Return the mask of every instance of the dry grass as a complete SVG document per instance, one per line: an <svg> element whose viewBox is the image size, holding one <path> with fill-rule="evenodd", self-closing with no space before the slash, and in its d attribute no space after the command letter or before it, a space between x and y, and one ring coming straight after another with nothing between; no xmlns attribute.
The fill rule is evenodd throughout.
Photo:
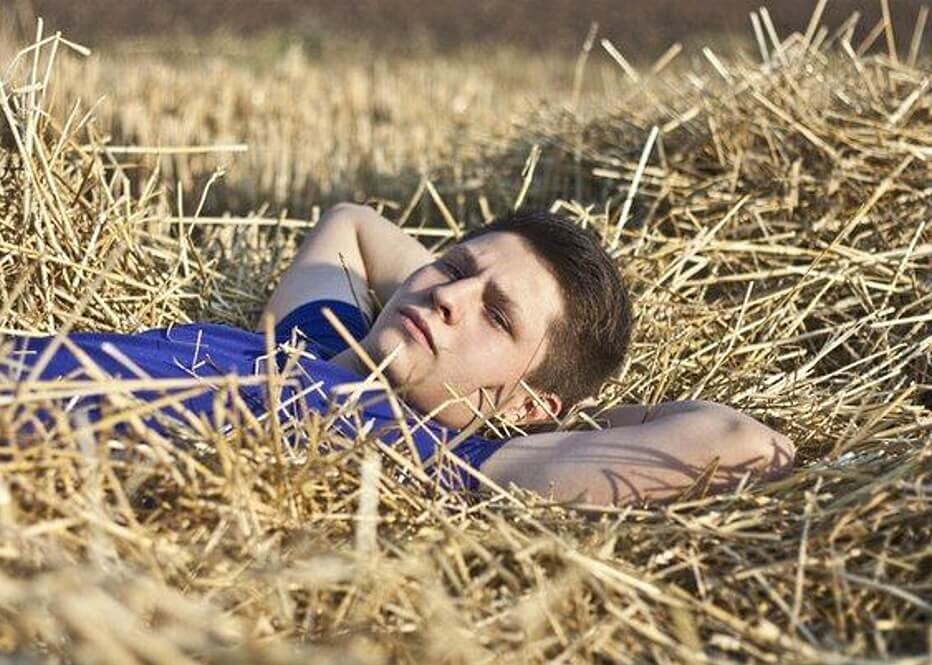
<svg viewBox="0 0 932 665"><path fill-rule="evenodd" d="M931 112L928 62L857 54L845 35L820 32L816 20L810 33L766 41L764 62L708 56L688 70L632 79L607 114L587 102L574 111L542 110L518 134L470 145L435 187L423 185L385 210L411 225L410 203L437 222L471 223L522 198L566 211L603 234L638 297L639 327L631 361L601 395L601 403L702 397L732 404L789 433L801 446L802 463L791 478L764 486L747 483L723 497L704 497L700 483L677 504L574 511L529 494L497 492L476 503L438 492L425 480L399 484L397 472L413 463L370 440L338 451L326 418L299 424L320 447L290 455L274 422L237 422L229 434L193 426L168 442L144 430L117 439L61 416L59 429L44 446L6 449L0 461L0 647L9 654L53 662L639 662L922 663L932 650L932 514L930 510L932 347ZM39 63L4 81L4 147L0 155L3 329L62 332L70 327L130 330L206 315L251 324L271 278L295 248L295 229L252 221L211 224L169 222L159 173L133 188L80 110L70 117L71 99L49 115L43 74L52 43ZM261 79L218 68L219 90L237 99ZM118 383L101 376L96 389L111 391L114 418L139 415ZM8 437L15 402L31 396L6 383L0 429ZM153 106L172 94L147 78ZM323 126L344 131L342 105ZM35 384L34 401L66 389Z"/></svg>

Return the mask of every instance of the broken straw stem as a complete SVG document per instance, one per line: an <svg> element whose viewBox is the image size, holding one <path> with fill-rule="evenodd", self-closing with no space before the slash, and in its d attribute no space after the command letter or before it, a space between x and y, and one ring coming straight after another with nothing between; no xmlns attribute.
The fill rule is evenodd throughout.
<svg viewBox="0 0 932 665"><path fill-rule="evenodd" d="M104 152L112 154L126 154L130 155L149 154L200 154L218 152L232 152L236 153L248 151L248 144L222 144L202 146L87 146L83 149L93 152Z"/></svg>
<svg viewBox="0 0 932 665"><path fill-rule="evenodd" d="M612 251L616 250L619 244L622 231L629 217L632 204L654 143L660 130L657 126L653 126L646 142L635 172L625 201L622 210L612 243Z"/></svg>

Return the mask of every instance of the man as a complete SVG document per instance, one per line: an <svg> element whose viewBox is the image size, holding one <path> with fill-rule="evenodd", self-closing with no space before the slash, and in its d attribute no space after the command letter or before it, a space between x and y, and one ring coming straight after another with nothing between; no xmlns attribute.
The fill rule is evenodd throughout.
<svg viewBox="0 0 932 665"><path fill-rule="evenodd" d="M712 488L731 485L747 474L771 476L790 469L795 449L787 438L727 407L699 401L616 408L597 416L605 428L595 431L548 431L494 442L473 434L476 426L495 413L514 425L540 425L556 420L620 369L631 331L630 305L618 272L594 235L549 212L519 211L473 233L436 259L415 240L367 207L342 203L327 212L307 237L268 302L258 333L221 324L195 323L129 334L84 332L55 337L22 338L0 368L12 381L3 404L15 404L42 380L45 396L58 392L66 399L64 420L22 407L0 409L0 441L38 440L76 428L133 430L143 438L168 432L165 418L185 421L208 438L230 426L230 418L242 413L247 426L273 414L288 442L297 447L320 439L304 431L314 410L343 437L374 436L388 445L408 443L435 480L450 489L516 485L565 501L604 504L673 497L692 485L707 469ZM148 403L127 417L124 397L102 398L106 391L129 392ZM393 390L372 395L367 377L383 375ZM132 379L145 388L124 388L109 378ZM261 375L251 382L228 382L233 375ZM267 387L276 373L281 380L280 393ZM274 345L264 333L270 318L274 325ZM345 330L331 326L327 309ZM82 388L73 397L66 386Z"/></svg>
<svg viewBox="0 0 932 665"><path fill-rule="evenodd" d="M349 347L331 358L331 362L360 376L370 372L366 362L387 363L384 373L411 406L444 425L461 429L496 412L510 422L528 425L552 421L619 369L631 334L630 306L618 273L594 236L555 214L521 211L471 234L435 260L422 245L368 207L342 203L327 212L306 238L263 312L280 324L303 303L322 300L358 306L364 320L373 322L360 341L361 353ZM511 439L506 445L488 443L491 453L477 464L482 475L500 486L517 485L560 500L602 504L674 497L692 484L707 469L714 469L711 485L725 487L747 474L773 476L791 469L795 448L786 437L727 407L699 400L617 408L600 415L604 430L536 433Z"/></svg>

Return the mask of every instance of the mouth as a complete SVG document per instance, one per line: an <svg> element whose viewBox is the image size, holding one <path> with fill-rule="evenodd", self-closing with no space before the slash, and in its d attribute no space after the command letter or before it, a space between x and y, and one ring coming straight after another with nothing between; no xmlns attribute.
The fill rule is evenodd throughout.
<svg viewBox="0 0 932 665"><path fill-rule="evenodd" d="M428 325L421 315L414 309L407 307L399 311L403 318L406 330L416 339L424 345L435 355L436 351L432 334Z"/></svg>

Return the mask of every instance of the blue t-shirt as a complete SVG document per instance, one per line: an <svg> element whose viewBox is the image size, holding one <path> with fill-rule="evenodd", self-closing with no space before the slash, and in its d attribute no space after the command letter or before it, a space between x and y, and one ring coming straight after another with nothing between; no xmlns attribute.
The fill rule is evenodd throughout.
<svg viewBox="0 0 932 665"><path fill-rule="evenodd" d="M347 408L348 394L332 395L335 385L360 383L364 378L328 360L348 346L322 315L322 308L329 308L357 340L364 337L368 326L357 307L337 300L316 300L297 307L275 327L276 363L284 381L278 414L282 422L304 419L309 411L333 415L328 421L346 438L376 435L386 444L399 443L404 435L383 391L368 391L357 395L359 409ZM203 378L205 390L182 401L185 409L216 424L213 414L216 392L220 387L216 377L232 374L248 376L265 375L266 344L264 334L223 324L194 323L128 334L88 332L72 333L66 336L105 373L116 378ZM448 489L464 488L474 490L479 484L471 474L448 463L436 465L438 446L443 445L471 467L477 468L505 443L476 436L458 437L459 432L430 421L406 405L400 404L418 454L431 473L442 467L439 479ZM14 350L0 370L19 380L24 380L33 364L54 336L14 338ZM36 379L93 379L75 353L63 346L57 350ZM267 387L261 382L238 387L238 394L254 415L268 418ZM67 408L83 407L92 423L100 417L99 397L92 396L73 401ZM144 400L153 400L174 390L133 390L132 394ZM302 428L291 429L287 440L294 446L304 445ZM177 419L183 418L176 409L165 405L159 412ZM164 434L165 430L155 418L146 418L145 423ZM295 355L303 342L303 353ZM233 404L228 395L225 404Z"/></svg>

